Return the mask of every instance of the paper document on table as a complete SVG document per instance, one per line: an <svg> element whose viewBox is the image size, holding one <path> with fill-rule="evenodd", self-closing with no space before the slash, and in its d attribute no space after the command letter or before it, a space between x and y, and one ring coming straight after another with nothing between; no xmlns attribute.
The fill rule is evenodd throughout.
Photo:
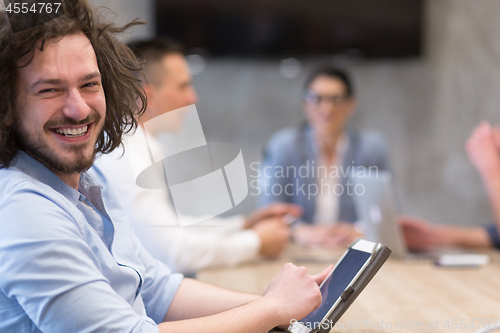
<svg viewBox="0 0 500 333"><path fill-rule="evenodd" d="M439 257L436 261L436 265L446 267L478 267L483 266L489 263L490 259L489 255L481 254L447 254Z"/></svg>

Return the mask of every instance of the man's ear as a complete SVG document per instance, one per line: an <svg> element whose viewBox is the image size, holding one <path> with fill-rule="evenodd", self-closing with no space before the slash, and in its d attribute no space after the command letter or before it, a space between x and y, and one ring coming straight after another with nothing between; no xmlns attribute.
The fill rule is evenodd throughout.
<svg viewBox="0 0 500 333"><path fill-rule="evenodd" d="M155 107L156 99L156 90L154 85L150 84L145 84L144 83L143 88L146 94L148 101L148 107Z"/></svg>

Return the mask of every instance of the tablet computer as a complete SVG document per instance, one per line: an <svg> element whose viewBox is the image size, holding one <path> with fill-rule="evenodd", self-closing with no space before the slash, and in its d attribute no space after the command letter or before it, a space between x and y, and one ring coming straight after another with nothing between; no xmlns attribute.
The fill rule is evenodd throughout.
<svg viewBox="0 0 500 333"><path fill-rule="evenodd" d="M292 320L288 329L290 333L324 333L329 332L354 300L370 281L390 255L391 250L382 244L359 239L354 242L344 254L333 269L320 286L323 300L319 308L310 313L308 316L299 320Z"/></svg>

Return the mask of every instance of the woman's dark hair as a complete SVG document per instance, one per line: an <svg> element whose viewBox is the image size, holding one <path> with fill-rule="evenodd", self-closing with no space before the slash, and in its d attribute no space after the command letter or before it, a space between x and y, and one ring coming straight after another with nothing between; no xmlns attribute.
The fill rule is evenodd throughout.
<svg viewBox="0 0 500 333"><path fill-rule="evenodd" d="M315 79L321 76L324 76L340 80L344 85L346 89L346 97L354 97L354 92L350 77L347 72L341 69L327 65L322 66L317 68L312 71L307 78L305 82L304 89L307 90Z"/></svg>
<svg viewBox="0 0 500 333"><path fill-rule="evenodd" d="M123 32L130 27L143 23L136 20L122 27L118 27L113 24L104 22L86 0L80 0L73 7L67 10L66 14L50 21L32 28L14 33L8 23L6 12L0 10L0 164L0 168L8 167L22 146L16 134L16 117L15 103L17 95L16 89L19 75L19 68L26 66L32 61L36 47L42 52L47 41L75 34L82 33L90 40L95 52L99 69L102 76L102 83L106 100L106 114L103 130L98 137L94 151L96 153L109 153L121 144L122 135L131 131L138 125L134 117L142 114L146 108L147 100L139 79L133 74L141 70L142 65L136 58L129 48L118 40L115 35ZM18 59L23 59L21 64Z"/></svg>

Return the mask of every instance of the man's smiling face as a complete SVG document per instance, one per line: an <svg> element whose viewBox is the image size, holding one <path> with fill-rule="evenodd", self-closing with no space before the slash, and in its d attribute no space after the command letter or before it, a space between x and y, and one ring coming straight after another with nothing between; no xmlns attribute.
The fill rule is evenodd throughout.
<svg viewBox="0 0 500 333"><path fill-rule="evenodd" d="M85 35L80 33L52 40L46 42L42 52L36 47L33 59L28 65L19 69L19 78L17 86L16 107L16 131L25 151L59 175L75 174L88 169L93 163L95 145L104 123L106 108L105 97L95 53L91 43ZM22 58L18 65L23 65Z"/></svg>

